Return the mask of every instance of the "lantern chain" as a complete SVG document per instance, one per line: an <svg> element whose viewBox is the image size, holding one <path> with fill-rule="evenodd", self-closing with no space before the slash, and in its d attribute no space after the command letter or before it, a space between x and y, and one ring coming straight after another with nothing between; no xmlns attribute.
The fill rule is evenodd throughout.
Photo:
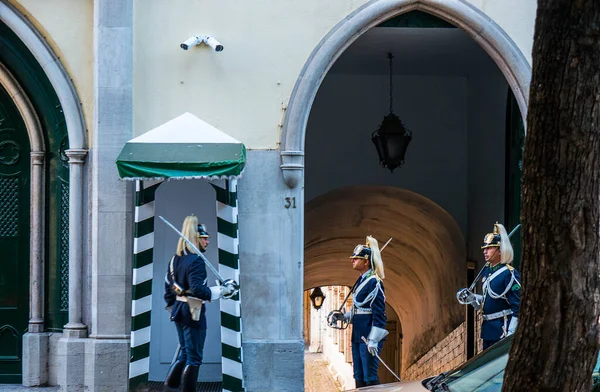
<svg viewBox="0 0 600 392"><path fill-rule="evenodd" d="M390 109L390 113L393 113L393 61L394 55L393 57L392 53L388 53L389 65L389 82L390 90L389 95Z"/></svg>

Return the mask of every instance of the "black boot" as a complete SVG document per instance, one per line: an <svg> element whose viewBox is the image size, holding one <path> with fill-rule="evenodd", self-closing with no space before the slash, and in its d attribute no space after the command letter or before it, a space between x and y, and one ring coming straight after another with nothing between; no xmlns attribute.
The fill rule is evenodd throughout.
<svg viewBox="0 0 600 392"><path fill-rule="evenodd" d="M165 379L164 386L171 389L178 389L181 383L182 373L185 366L185 362L181 361L177 361L172 364Z"/></svg>
<svg viewBox="0 0 600 392"><path fill-rule="evenodd" d="M197 382L199 367L199 365L187 365L183 371L182 382L182 392L196 392L197 388Z"/></svg>
<svg viewBox="0 0 600 392"><path fill-rule="evenodd" d="M364 381L360 380L355 380L356 389L357 388L359 388L367 386L367 385Z"/></svg>
<svg viewBox="0 0 600 392"><path fill-rule="evenodd" d="M379 385L380 383L379 379L378 378L374 380L366 383L366 386L370 386Z"/></svg>

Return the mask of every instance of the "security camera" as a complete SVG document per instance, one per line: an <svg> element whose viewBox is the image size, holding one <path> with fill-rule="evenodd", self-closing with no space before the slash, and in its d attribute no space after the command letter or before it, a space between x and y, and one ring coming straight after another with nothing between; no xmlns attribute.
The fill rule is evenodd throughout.
<svg viewBox="0 0 600 392"><path fill-rule="evenodd" d="M214 37L210 36L206 36L205 38L204 36L204 43L211 47L211 48L217 52L219 52L223 50L224 49L223 45L218 42Z"/></svg>
<svg viewBox="0 0 600 392"><path fill-rule="evenodd" d="M183 43L179 44L182 49L187 50L192 46L196 46L203 43L209 46L218 53L224 49L223 45L218 42L214 37L210 36L193 36L186 39Z"/></svg>
<svg viewBox="0 0 600 392"><path fill-rule="evenodd" d="M203 37L199 36L192 36L187 39L180 44L180 47L184 50L188 50L191 46L195 46L201 44L203 41Z"/></svg>

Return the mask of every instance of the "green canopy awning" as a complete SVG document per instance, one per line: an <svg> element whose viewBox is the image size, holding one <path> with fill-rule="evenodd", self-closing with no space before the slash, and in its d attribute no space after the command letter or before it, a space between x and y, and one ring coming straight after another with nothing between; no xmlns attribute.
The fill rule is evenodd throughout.
<svg viewBox="0 0 600 392"><path fill-rule="evenodd" d="M122 179L129 180L160 179L187 179L198 178L213 179L217 178L226 179L239 177L245 165L246 151L244 144L226 134L189 113L185 113L180 116L127 142L121 151L116 161L119 174Z"/></svg>

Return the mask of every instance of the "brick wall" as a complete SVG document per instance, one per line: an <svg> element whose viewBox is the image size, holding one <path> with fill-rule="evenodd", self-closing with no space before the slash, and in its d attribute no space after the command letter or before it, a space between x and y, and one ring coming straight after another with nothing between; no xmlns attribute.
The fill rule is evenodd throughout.
<svg viewBox="0 0 600 392"><path fill-rule="evenodd" d="M402 373L403 380L416 380L436 375L442 372L450 370L466 361L466 347L465 343L466 339L466 324L463 323L453 331L416 362Z"/></svg>

